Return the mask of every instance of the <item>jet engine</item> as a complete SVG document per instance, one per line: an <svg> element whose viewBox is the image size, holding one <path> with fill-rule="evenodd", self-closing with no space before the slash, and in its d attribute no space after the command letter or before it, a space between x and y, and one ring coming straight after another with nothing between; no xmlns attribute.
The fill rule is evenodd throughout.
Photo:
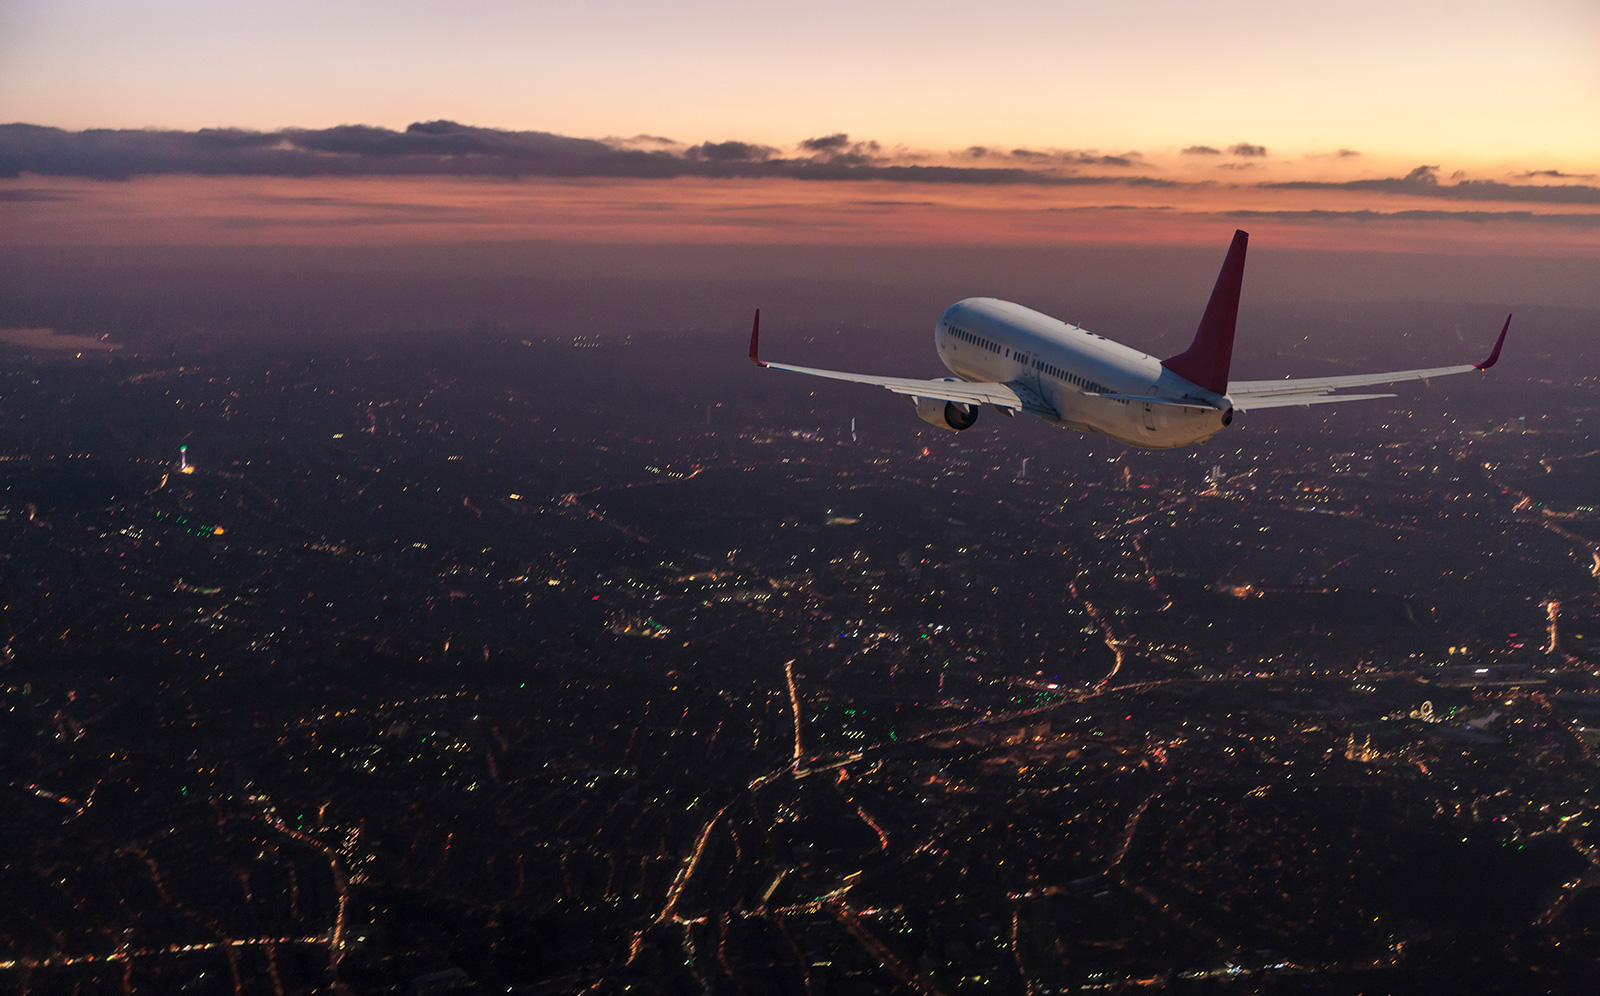
<svg viewBox="0 0 1600 996"><path fill-rule="evenodd" d="M958 431L970 428L976 421L978 414L978 406L968 405L931 398L911 397L911 401L915 407L917 416L927 423L949 430Z"/></svg>

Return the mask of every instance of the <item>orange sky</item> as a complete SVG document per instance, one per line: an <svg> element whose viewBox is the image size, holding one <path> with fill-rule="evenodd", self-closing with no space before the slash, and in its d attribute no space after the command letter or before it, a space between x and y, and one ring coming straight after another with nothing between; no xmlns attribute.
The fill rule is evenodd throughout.
<svg viewBox="0 0 1600 996"><path fill-rule="evenodd" d="M1600 5L1591 0L1361 0L1287 3L1282 0L990 0L817 0L796 6L716 0L595 0L583 4L508 0L343 0L264 0L241 5L185 0L13 0L0 6L0 119L67 127L314 127L358 123L395 127L437 118L594 137L648 133L691 142L737 139L778 145L837 130L911 147L1058 146L1161 155L1189 145L1247 141L1299 155L1343 147L1426 162L1447 158L1475 168L1506 159L1540 159L1539 168L1593 169L1600 161Z"/></svg>
<svg viewBox="0 0 1600 996"><path fill-rule="evenodd" d="M748 143L779 159L808 162L802 140L844 133L875 164L1046 170L1051 183L906 182L883 174L817 182L771 177L642 179L555 169L517 179L394 174L395 155L354 156L346 178L171 163L113 182L0 145L0 240L9 245L338 244L520 240L809 244L1051 244L1089 241L1208 245L1239 224L1295 247L1595 257L1600 194L1600 4L1592 0L1343 0L1339 3L1002 0L980 6L936 0L820 0L797 7L716 0L595 0L591 3L264 0L246 5L182 0L17 0L0 6L0 119L66 130L155 128L193 145L199 128L316 129L358 123L396 130L442 118L511 136L540 131L689 158L702 143ZM1484 194L1459 183L1574 188L1591 195ZM337 161L343 150L311 149L303 161ZM1422 166L1432 187L1395 184ZM1298 190L1263 186L1274 182L1335 184ZM1063 176L1111 181L1066 187Z"/></svg>

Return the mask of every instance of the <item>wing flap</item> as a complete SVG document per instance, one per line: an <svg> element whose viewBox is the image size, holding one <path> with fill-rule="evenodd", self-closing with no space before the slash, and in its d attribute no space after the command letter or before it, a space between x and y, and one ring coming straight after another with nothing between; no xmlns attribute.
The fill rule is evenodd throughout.
<svg viewBox="0 0 1600 996"><path fill-rule="evenodd" d="M1230 386L1230 394L1237 400L1242 397L1257 398L1286 394L1325 393L1341 389L1428 379L1479 370L1479 366L1472 363L1452 366L1332 377L1291 379L1272 381L1246 381L1236 382Z"/></svg>
<svg viewBox="0 0 1600 996"><path fill-rule="evenodd" d="M1290 394L1261 397L1233 398L1233 406L1236 411L1244 412L1261 409L1367 400L1396 397L1391 393L1338 395L1323 393L1308 393L1306 394Z"/></svg>

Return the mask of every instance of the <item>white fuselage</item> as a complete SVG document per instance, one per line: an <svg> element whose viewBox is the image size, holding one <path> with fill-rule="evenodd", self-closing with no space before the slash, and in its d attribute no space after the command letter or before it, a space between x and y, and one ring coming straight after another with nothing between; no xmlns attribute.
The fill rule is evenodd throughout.
<svg viewBox="0 0 1600 996"><path fill-rule="evenodd" d="M1227 397L1201 388L1165 368L1157 358L1014 303L988 298L968 298L945 309L935 329L935 345L942 362L953 373L972 382L1020 383L1035 392L1059 416L1040 415L1048 421L1067 428L1102 434L1130 445L1158 449L1183 446L1208 439L1226 426L1232 415ZM1098 397L1094 394L1184 398L1216 408L1205 409Z"/></svg>

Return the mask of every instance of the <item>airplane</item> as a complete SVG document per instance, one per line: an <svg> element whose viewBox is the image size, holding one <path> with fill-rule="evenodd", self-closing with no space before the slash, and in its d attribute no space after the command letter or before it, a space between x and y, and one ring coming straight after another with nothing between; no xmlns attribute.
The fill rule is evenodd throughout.
<svg viewBox="0 0 1600 996"><path fill-rule="evenodd" d="M1340 389L1426 379L1488 369L1497 362L1512 318L1509 314L1489 357L1481 363L1356 375L1229 383L1229 373L1248 237L1243 230L1236 231L1192 343L1184 352L1164 360L1017 304L986 297L967 298L946 308L934 329L934 344L940 359L956 377L921 379L877 376L769 362L759 358L759 308L752 325L749 358L760 367L879 386L909 398L922 421L958 432L973 427L981 407L988 403L1008 417L1027 412L1063 428L1102 435L1141 449L1170 449L1206 441L1232 423L1235 412L1394 397L1390 393L1336 394Z"/></svg>

